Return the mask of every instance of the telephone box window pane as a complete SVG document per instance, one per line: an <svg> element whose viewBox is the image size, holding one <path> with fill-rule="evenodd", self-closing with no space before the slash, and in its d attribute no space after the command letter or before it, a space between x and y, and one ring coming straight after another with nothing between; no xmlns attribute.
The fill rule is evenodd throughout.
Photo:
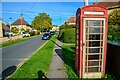
<svg viewBox="0 0 120 80"><path fill-rule="evenodd" d="M101 40L103 40L103 35L101 33Z"/></svg>
<svg viewBox="0 0 120 80"><path fill-rule="evenodd" d="M86 33L90 33L88 31L88 28L86 28Z"/></svg>
<svg viewBox="0 0 120 80"><path fill-rule="evenodd" d="M86 26L88 26L88 20L86 20Z"/></svg>
<svg viewBox="0 0 120 80"><path fill-rule="evenodd" d="M100 66L102 66L102 61L100 61Z"/></svg>
<svg viewBox="0 0 120 80"><path fill-rule="evenodd" d="M102 60L102 55L100 55L100 59Z"/></svg>
<svg viewBox="0 0 120 80"><path fill-rule="evenodd" d="M87 61L85 61L85 66L87 66Z"/></svg>
<svg viewBox="0 0 120 80"><path fill-rule="evenodd" d="M89 48L89 53L99 53L100 52L100 48Z"/></svg>
<svg viewBox="0 0 120 80"><path fill-rule="evenodd" d="M103 46L103 41L101 41L101 46Z"/></svg>
<svg viewBox="0 0 120 80"><path fill-rule="evenodd" d="M100 33L100 28L89 28L89 33Z"/></svg>
<svg viewBox="0 0 120 80"><path fill-rule="evenodd" d="M87 72L87 68L85 68L85 72Z"/></svg>
<svg viewBox="0 0 120 80"><path fill-rule="evenodd" d="M89 43L90 42L86 41L86 46L89 47Z"/></svg>
<svg viewBox="0 0 120 80"><path fill-rule="evenodd" d="M88 70L88 72L98 72L98 67L89 67Z"/></svg>
<svg viewBox="0 0 120 80"><path fill-rule="evenodd" d="M89 26L100 26L100 20L90 20L89 22Z"/></svg>
<svg viewBox="0 0 120 80"><path fill-rule="evenodd" d="M99 55L89 55L88 58L88 60L99 60Z"/></svg>
<svg viewBox="0 0 120 80"><path fill-rule="evenodd" d="M87 54L86 56L86 61L87 59Z"/></svg>
<svg viewBox="0 0 120 80"><path fill-rule="evenodd" d="M99 47L100 45L100 41L90 41L89 43L89 47Z"/></svg>
<svg viewBox="0 0 120 80"><path fill-rule="evenodd" d="M101 53L103 53L103 48L101 48Z"/></svg>
<svg viewBox="0 0 120 80"><path fill-rule="evenodd" d="M89 40L100 40L100 34L90 34L89 36Z"/></svg>
<svg viewBox="0 0 120 80"><path fill-rule="evenodd" d="M100 73L101 71L101 66L100 68Z"/></svg>
<svg viewBox="0 0 120 80"><path fill-rule="evenodd" d="M86 40L89 40L88 33L86 36Z"/></svg>
<svg viewBox="0 0 120 80"><path fill-rule="evenodd" d="M102 26L104 26L104 21L102 19Z"/></svg>
<svg viewBox="0 0 120 80"><path fill-rule="evenodd" d="M99 61L88 61L88 66L99 66Z"/></svg>
<svg viewBox="0 0 120 80"><path fill-rule="evenodd" d="M103 28L101 28L101 33L103 33Z"/></svg>
<svg viewBox="0 0 120 80"><path fill-rule="evenodd" d="M86 53L88 53L87 48L86 49Z"/></svg>

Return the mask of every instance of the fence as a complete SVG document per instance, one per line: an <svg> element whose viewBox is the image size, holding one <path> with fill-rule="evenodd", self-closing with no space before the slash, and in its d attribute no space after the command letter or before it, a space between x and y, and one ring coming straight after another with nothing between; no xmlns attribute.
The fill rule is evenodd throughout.
<svg viewBox="0 0 120 80"><path fill-rule="evenodd" d="M117 74L118 75L120 75L120 43L118 42L116 42L108 41L108 45L107 54L107 66L106 64L107 71L113 72Z"/></svg>

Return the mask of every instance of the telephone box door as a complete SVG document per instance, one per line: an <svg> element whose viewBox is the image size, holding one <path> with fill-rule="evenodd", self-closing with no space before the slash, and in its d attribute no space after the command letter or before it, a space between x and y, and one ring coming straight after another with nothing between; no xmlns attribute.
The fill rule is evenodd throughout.
<svg viewBox="0 0 120 80"><path fill-rule="evenodd" d="M83 25L84 29L83 27L84 31L83 29L83 36L86 36L84 37L83 38L83 69L82 73L83 72L82 76L84 77L82 78L101 78L103 73L104 65L103 67L104 63L103 65L104 61L104 46L105 46L104 44L106 35L105 30L106 29L105 26L105 18L83 18L83 22L84 26Z"/></svg>

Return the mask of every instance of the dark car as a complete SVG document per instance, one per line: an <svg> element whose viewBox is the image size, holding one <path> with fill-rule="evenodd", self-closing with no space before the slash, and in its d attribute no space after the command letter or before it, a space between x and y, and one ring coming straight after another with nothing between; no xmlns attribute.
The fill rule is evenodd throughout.
<svg viewBox="0 0 120 80"><path fill-rule="evenodd" d="M45 33L44 35L43 33L42 40L47 40L51 38L49 37L51 37L49 33Z"/></svg>
<svg viewBox="0 0 120 80"><path fill-rule="evenodd" d="M55 34L55 31L51 31L50 34L53 35Z"/></svg>

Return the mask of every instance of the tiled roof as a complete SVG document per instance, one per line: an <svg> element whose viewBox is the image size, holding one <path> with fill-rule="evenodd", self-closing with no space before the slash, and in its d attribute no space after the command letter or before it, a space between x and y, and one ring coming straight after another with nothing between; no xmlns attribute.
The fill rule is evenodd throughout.
<svg viewBox="0 0 120 80"><path fill-rule="evenodd" d="M10 25L22 25L20 24L25 25L29 25L28 22L25 21L24 18L19 18L21 19L18 19Z"/></svg>
<svg viewBox="0 0 120 80"><path fill-rule="evenodd" d="M76 21L76 16L72 16L74 17L70 17L66 22L67 23L75 23Z"/></svg>
<svg viewBox="0 0 120 80"><path fill-rule="evenodd" d="M6 25L2 23L2 26L3 30L10 30Z"/></svg>
<svg viewBox="0 0 120 80"><path fill-rule="evenodd" d="M120 1L118 2L95 2L94 5L98 5L103 6L107 8L116 7L116 6L120 6Z"/></svg>

